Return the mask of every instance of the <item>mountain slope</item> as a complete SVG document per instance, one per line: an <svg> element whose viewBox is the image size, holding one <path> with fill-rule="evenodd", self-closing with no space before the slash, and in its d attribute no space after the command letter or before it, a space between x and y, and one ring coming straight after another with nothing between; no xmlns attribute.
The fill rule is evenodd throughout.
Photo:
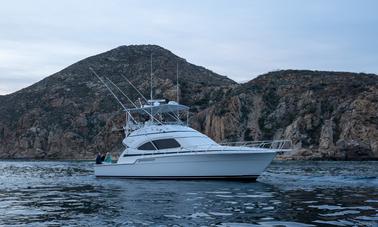
<svg viewBox="0 0 378 227"><path fill-rule="evenodd" d="M141 45L139 46L122 46L104 53L82 60L60 71L31 86L9 95L2 97L0 111L0 157L5 158L92 158L97 151L117 150L120 146L123 133L117 129L121 128L124 116L120 110L120 107L106 89L90 71L90 66L100 75L106 75L128 94L134 100L138 99L136 93L121 75L131 80L148 98L150 89L150 56L153 55L154 92L154 98L165 98L176 99L176 65L179 64L181 95L180 100L184 103L191 105L194 112L204 109L210 100L216 100L221 99L226 91L237 84L235 82L201 67L193 65L178 57L169 51L155 45Z"/></svg>

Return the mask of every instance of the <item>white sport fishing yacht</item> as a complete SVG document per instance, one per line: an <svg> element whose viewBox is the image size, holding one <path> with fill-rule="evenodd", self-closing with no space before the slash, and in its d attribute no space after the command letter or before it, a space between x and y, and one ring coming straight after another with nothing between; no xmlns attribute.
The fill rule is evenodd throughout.
<svg viewBox="0 0 378 227"><path fill-rule="evenodd" d="M97 164L94 168L96 177L115 177L145 179L212 179L255 180L267 167L272 161L278 152L284 151L290 141L285 140L252 142L244 142L229 144L218 144L207 136L193 129L188 126L189 107L174 101L158 100L146 100L138 90L129 82L145 100L145 104L137 106L132 102L135 108L126 108L120 101L111 89L109 83L116 87L123 95L127 97L115 84L106 77L107 83L91 69L92 71L104 84L124 108L126 114L125 137L122 141L124 148L116 163L108 164Z"/></svg>

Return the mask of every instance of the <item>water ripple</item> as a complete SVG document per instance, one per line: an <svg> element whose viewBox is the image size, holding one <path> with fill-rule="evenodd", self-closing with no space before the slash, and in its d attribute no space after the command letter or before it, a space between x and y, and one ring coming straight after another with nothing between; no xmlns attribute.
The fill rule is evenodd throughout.
<svg viewBox="0 0 378 227"><path fill-rule="evenodd" d="M93 175L93 164L86 162L22 162L2 161L0 167L0 226L151 226L174 226L314 226L318 225L343 226L353 225L362 226L372 226L378 222L378 184L377 180L378 166L376 162L274 162L257 183L210 181L156 181L112 179L96 179Z"/></svg>

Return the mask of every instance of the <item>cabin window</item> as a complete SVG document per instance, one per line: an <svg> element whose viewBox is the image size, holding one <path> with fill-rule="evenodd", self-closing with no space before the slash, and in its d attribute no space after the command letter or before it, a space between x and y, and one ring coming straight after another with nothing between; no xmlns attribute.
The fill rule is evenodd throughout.
<svg viewBox="0 0 378 227"><path fill-rule="evenodd" d="M155 150L155 147L153 146L151 142L148 142L144 144L139 147L138 150Z"/></svg>
<svg viewBox="0 0 378 227"><path fill-rule="evenodd" d="M165 149L176 148L180 147L180 144L174 139L161 139L159 140L154 140L153 142L155 145L159 150L161 149Z"/></svg>
<svg viewBox="0 0 378 227"><path fill-rule="evenodd" d="M138 146L138 150L155 150L155 146L158 150L165 149L176 148L180 147L180 144L174 139L158 139L160 140L155 140L151 142L148 142L144 144L139 147Z"/></svg>

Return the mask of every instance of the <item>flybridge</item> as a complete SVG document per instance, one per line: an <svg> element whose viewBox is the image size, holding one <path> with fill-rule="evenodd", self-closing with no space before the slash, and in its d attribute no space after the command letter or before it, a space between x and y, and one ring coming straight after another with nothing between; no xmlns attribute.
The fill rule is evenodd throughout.
<svg viewBox="0 0 378 227"><path fill-rule="evenodd" d="M135 113L151 115L155 115L165 113L183 111L188 111L189 107L184 105L178 104L178 103L174 101L170 101L166 104L164 99L163 101L165 102L153 102L152 105L143 105L142 107L138 108L126 109L131 113Z"/></svg>

